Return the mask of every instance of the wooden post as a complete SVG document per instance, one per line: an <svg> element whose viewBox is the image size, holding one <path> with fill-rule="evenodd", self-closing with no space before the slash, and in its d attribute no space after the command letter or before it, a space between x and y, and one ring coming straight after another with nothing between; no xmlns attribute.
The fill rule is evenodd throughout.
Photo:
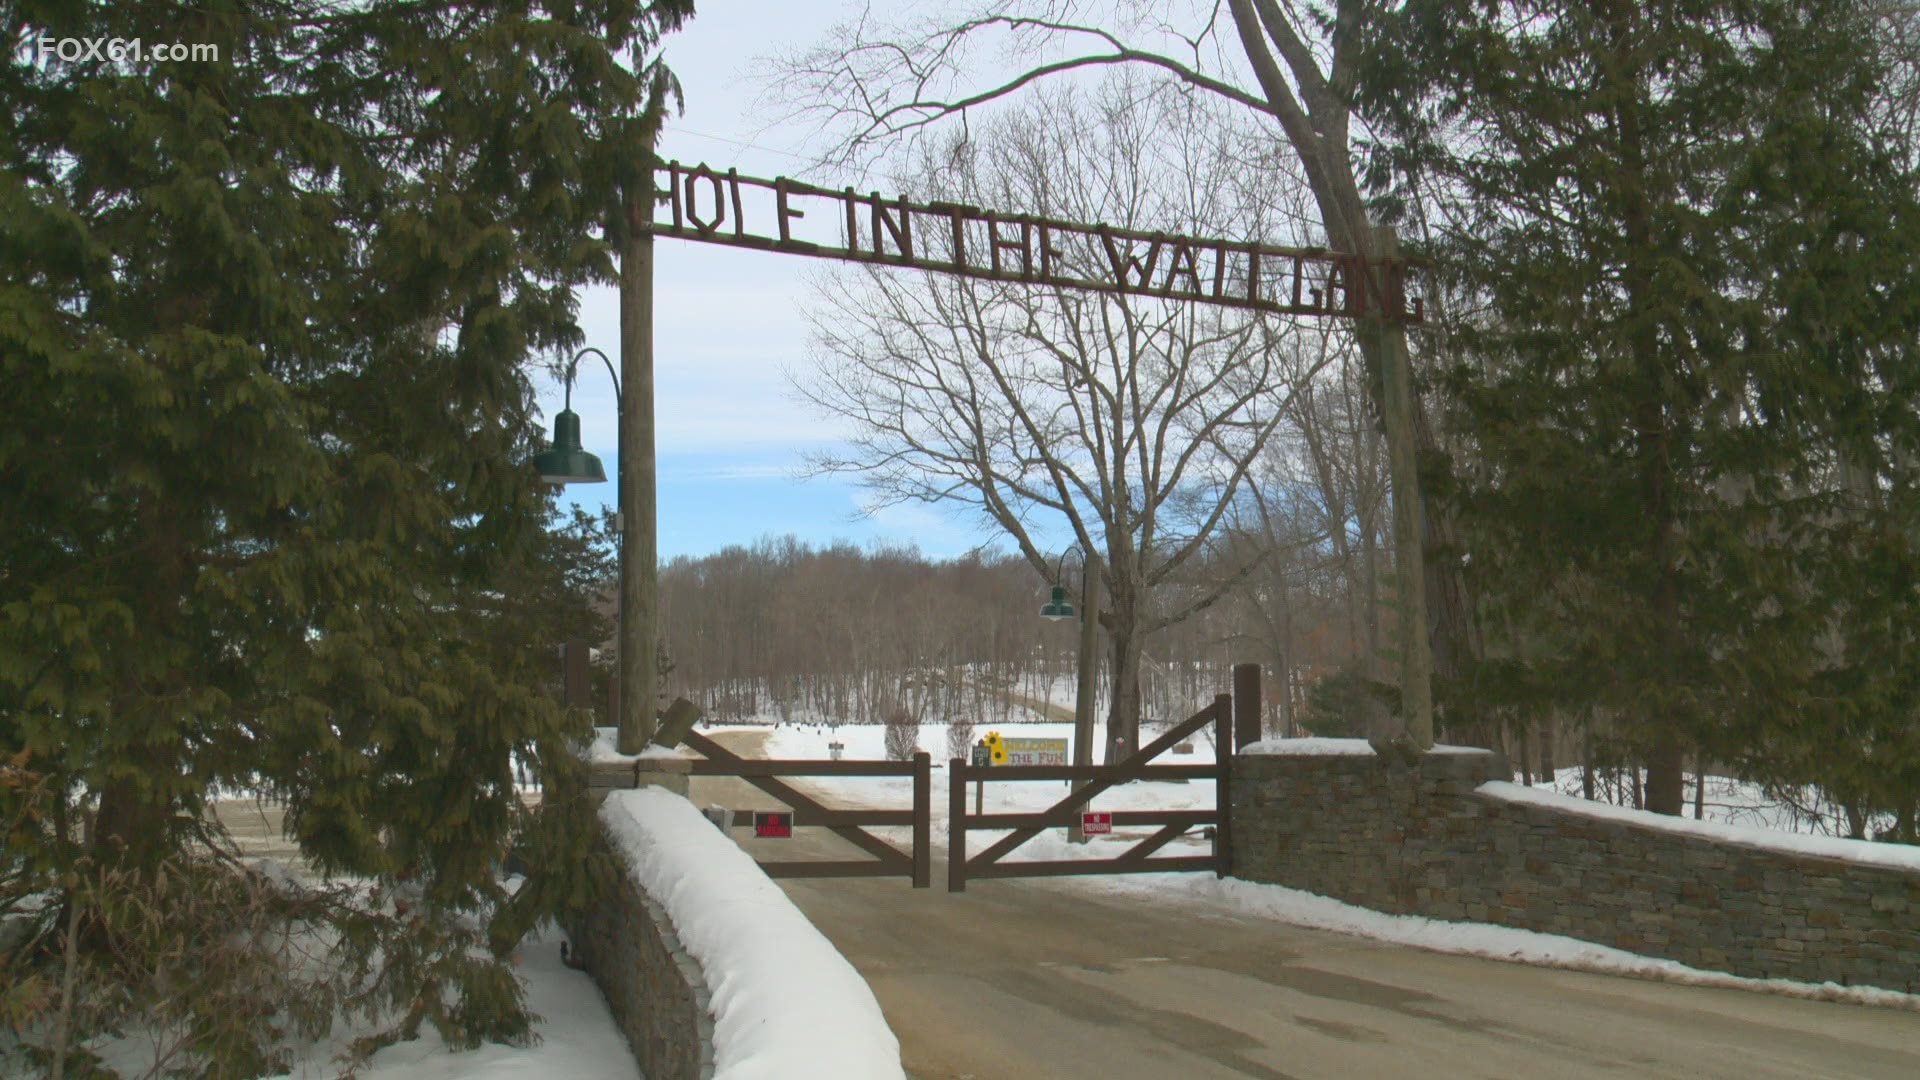
<svg viewBox="0 0 1920 1080"><path fill-rule="evenodd" d="M1234 666L1232 675L1234 728L1233 750L1237 752L1250 743L1259 741L1263 736L1262 707L1262 672L1259 663L1242 663Z"/></svg>
<svg viewBox="0 0 1920 1080"><path fill-rule="evenodd" d="M966 837L965 820L966 813L965 796L965 783L970 768L964 759L954 757L950 762L950 779L948 891L952 893L964 892L965 885Z"/></svg>
<svg viewBox="0 0 1920 1080"><path fill-rule="evenodd" d="M1426 610L1420 492L1416 458L1413 383L1404 330L1390 319L1381 318L1378 326L1381 343L1382 410L1389 451L1396 584L1399 606L1399 635L1404 729L1411 752L1424 753L1432 747L1431 663ZM1375 228L1375 258L1394 259L1399 255L1397 234L1392 225Z"/></svg>
<svg viewBox="0 0 1920 1080"><path fill-rule="evenodd" d="M659 714L653 740L656 745L670 747L678 745L685 741L687 734L692 731L702 715L702 710L684 697L675 699L663 713Z"/></svg>
<svg viewBox="0 0 1920 1080"><path fill-rule="evenodd" d="M930 754L921 750L914 756L914 806L912 887L927 889L930 885L930 804L931 799Z"/></svg>
<svg viewBox="0 0 1920 1080"><path fill-rule="evenodd" d="M618 676L623 686L617 745L620 753L639 753L651 740L654 732L657 582L653 358L653 233L642 225L651 222L655 198L651 138L659 119L654 117L643 137L635 177L622 194L627 224L620 269L621 383L618 495L622 527Z"/></svg>
<svg viewBox="0 0 1920 1080"><path fill-rule="evenodd" d="M1092 762L1092 744L1094 737L1095 657L1098 646L1098 615L1100 595L1096 589L1100 564L1098 556L1083 550L1083 577L1081 623L1078 649L1073 764L1090 766ZM1087 842L1083 824L1086 805L1076 806L1068 831L1069 842L1083 844ZM1068 781L1071 786L1085 786L1086 780Z"/></svg>
<svg viewBox="0 0 1920 1080"><path fill-rule="evenodd" d="M1215 844L1216 878L1228 877L1232 867L1231 798L1231 778L1233 755L1230 749L1232 737L1233 715L1233 698L1224 694L1215 697L1216 804L1218 819Z"/></svg>

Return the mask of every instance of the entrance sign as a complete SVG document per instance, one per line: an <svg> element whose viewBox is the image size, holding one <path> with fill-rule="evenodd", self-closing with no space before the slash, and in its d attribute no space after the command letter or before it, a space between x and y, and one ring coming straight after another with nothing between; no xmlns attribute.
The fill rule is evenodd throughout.
<svg viewBox="0 0 1920 1080"><path fill-rule="evenodd" d="M754 811L754 829L756 838L792 838L793 816L790 811Z"/></svg>
<svg viewBox="0 0 1920 1080"><path fill-rule="evenodd" d="M768 180L673 162L653 166L659 193L652 220L631 222L636 230L702 242L925 270L993 280L1204 303L1290 315L1381 318L1410 323L1424 322L1424 299L1406 296L1407 259L1367 257L1325 250L1203 238L1012 214L947 202L922 203L844 188L838 191L785 178Z"/></svg>
<svg viewBox="0 0 1920 1080"><path fill-rule="evenodd" d="M1082 830L1086 835L1111 834L1112 816L1111 812L1097 812L1089 811L1082 814Z"/></svg>
<svg viewBox="0 0 1920 1080"><path fill-rule="evenodd" d="M989 731L982 741L989 751L989 762L993 765L1004 765L1008 763L1008 755L1005 741L997 731Z"/></svg>
<svg viewBox="0 0 1920 1080"><path fill-rule="evenodd" d="M1068 740L1064 738L1005 738L1005 744L1009 763L1013 765L1067 765Z"/></svg>

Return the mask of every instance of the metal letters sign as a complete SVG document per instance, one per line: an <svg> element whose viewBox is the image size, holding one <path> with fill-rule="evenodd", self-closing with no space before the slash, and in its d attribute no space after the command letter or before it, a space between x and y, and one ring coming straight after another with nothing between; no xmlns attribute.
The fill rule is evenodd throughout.
<svg viewBox="0 0 1920 1080"><path fill-rule="evenodd" d="M1082 832L1088 835L1103 834L1111 834L1112 818L1111 812L1098 812L1088 811L1083 813Z"/></svg>
<svg viewBox="0 0 1920 1080"><path fill-rule="evenodd" d="M1064 738L1006 738L1005 743L1010 765L1067 765L1068 740Z"/></svg>
<svg viewBox="0 0 1920 1080"><path fill-rule="evenodd" d="M791 811L754 811L754 831L757 838L792 838L793 818Z"/></svg>
<svg viewBox="0 0 1920 1080"><path fill-rule="evenodd" d="M1423 298L1406 296L1407 259L1376 259L1325 250L1200 238L1019 215L945 202L925 203L821 187L785 178L767 180L673 162L654 166L660 195L651 221L633 221L633 227L660 235L718 244L928 270L976 278L1204 303L1292 315L1382 318L1409 323L1424 322Z"/></svg>

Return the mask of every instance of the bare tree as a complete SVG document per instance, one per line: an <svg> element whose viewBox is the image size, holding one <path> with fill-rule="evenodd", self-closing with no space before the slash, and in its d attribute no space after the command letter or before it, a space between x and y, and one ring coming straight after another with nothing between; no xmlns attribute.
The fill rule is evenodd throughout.
<svg viewBox="0 0 1920 1080"><path fill-rule="evenodd" d="M1376 679L1375 663L1380 650L1377 540L1382 536L1387 477L1378 433L1367 417L1364 396L1349 367L1344 365L1309 389L1298 412L1301 463L1310 470L1307 478L1315 520L1309 527L1316 536L1323 535L1348 597L1348 641L1364 677Z"/></svg>
<svg viewBox="0 0 1920 1080"><path fill-rule="evenodd" d="M1880 0L1873 8L1873 22L1881 55L1888 68L1880 93L1880 105L1886 118L1905 139L1905 147L1910 157L1920 153L1920 4L1910 0Z"/></svg>
<svg viewBox="0 0 1920 1080"><path fill-rule="evenodd" d="M1258 314L1172 302L960 278L868 266L828 277L816 323L820 364L801 391L853 429L850 452L816 462L823 469L857 474L883 500L970 503L1008 536L1032 566L1051 577L1054 562L1041 546L1050 530L1063 526L1102 560L1107 602L1101 618L1111 644L1108 744L1136 745L1140 712L1139 664L1143 639L1211 604L1234 583L1234 574L1169 610L1156 608L1153 590L1202 553L1244 489L1249 470L1309 369L1284 326ZM1090 93L1063 86L920 159L907 181L922 198L985 206L1014 205L1034 214L1113 223L1131 229L1194 232L1271 213L1230 166L1242 138L1205 99L1121 77ZM1055 253L1069 273L1094 270L1069 265L1082 253ZM921 244L955 243L955 238L926 237Z"/></svg>
<svg viewBox="0 0 1920 1080"><path fill-rule="evenodd" d="M832 132L830 156L851 164L866 161L949 117L966 123L972 114L1042 83L1096 69L1145 68L1251 112L1277 128L1312 193L1327 242L1335 249L1370 256L1391 254L1361 194L1351 104L1370 0L1301 3L1294 0L1230 0L1192 5L1183 13L1137 0L997 0L968 14L924 19L916 25L883 26L866 17L836 30L830 41L782 61L775 92ZM1453 544L1455 531L1448 507L1422 497L1414 465L1417 450L1434 449L1436 439L1411 385L1406 335L1397 322L1363 320L1354 328L1394 471L1394 530L1402 614L1401 647L1409 729L1416 745L1430 740L1429 646L1442 673L1473 647L1473 630L1463 581L1451 563L1426 564L1424 549ZM996 55L1003 63L993 75L978 75ZM1429 593L1435 618L1427 619Z"/></svg>

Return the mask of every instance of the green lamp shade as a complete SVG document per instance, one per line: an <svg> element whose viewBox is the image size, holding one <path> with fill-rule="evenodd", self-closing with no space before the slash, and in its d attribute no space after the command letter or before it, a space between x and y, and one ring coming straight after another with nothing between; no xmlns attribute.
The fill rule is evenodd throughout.
<svg viewBox="0 0 1920 1080"><path fill-rule="evenodd" d="M535 455L533 461L543 481L552 484L604 482L607 478L600 459L583 449L580 431L580 418L570 409L565 409L555 417L553 444L550 448Z"/></svg>
<svg viewBox="0 0 1920 1080"><path fill-rule="evenodd" d="M1051 589L1051 600L1039 610L1041 616L1050 620L1059 620L1073 617L1075 613L1073 605L1067 601L1064 587L1056 585Z"/></svg>

